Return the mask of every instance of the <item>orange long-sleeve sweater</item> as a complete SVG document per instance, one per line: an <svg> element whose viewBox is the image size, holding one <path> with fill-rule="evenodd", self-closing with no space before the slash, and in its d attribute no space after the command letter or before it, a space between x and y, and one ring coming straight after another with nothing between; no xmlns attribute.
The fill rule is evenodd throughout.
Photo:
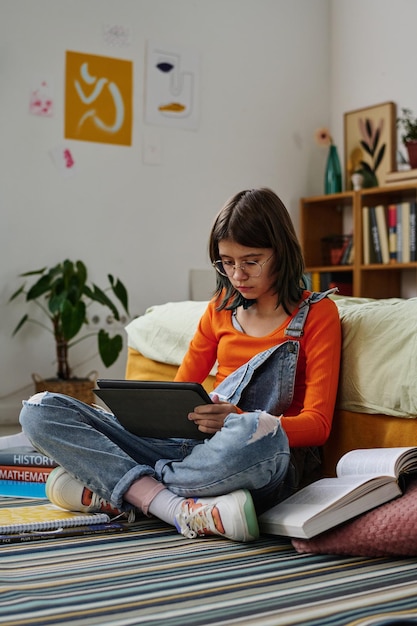
<svg viewBox="0 0 417 626"><path fill-rule="evenodd" d="M293 402L282 417L282 425L288 435L290 447L322 445L329 436L336 398L339 374L341 347L341 326L337 308L332 300L325 298L311 306L304 328L304 333L300 339L300 352L297 367ZM251 337L233 327L231 311L216 311L216 301L211 301L202 317L175 379L179 381L203 382L217 361L216 385L255 355L288 339L284 334L285 329L297 310L277 329L264 337ZM303 299L311 293L306 291L303 295Z"/></svg>

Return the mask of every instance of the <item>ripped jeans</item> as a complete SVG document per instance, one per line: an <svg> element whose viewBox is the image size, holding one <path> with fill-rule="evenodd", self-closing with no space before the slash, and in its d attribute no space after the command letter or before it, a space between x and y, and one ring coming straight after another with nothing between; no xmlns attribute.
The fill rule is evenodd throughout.
<svg viewBox="0 0 417 626"><path fill-rule="evenodd" d="M201 441L186 439L159 439L138 437L125 430L113 415L61 394L42 392L35 395L23 403L20 419L24 432L38 450L50 457L91 490L123 511L132 507L123 501L123 496L133 482L145 475L153 476L175 494L186 497L222 495L238 489L246 488L251 492L258 515L283 498L290 457L288 441L279 419L261 411L230 415L225 419L224 427L211 438Z"/></svg>

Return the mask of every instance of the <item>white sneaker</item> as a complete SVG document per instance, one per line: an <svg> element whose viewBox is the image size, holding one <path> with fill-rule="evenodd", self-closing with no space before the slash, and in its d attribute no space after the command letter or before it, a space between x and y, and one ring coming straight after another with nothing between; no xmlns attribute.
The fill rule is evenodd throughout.
<svg viewBox="0 0 417 626"><path fill-rule="evenodd" d="M125 514L111 505L108 501L94 493L80 482L74 478L61 467L56 467L49 475L45 486L47 498L55 505L67 510L87 513L104 512L112 516L117 516ZM129 522L133 517L129 511Z"/></svg>
<svg viewBox="0 0 417 626"><path fill-rule="evenodd" d="M188 498L182 503L180 513L176 515L175 523L179 532L188 538L194 538L198 536L217 535L236 541L248 542L259 538L259 530L257 518L251 495L248 490L239 490L222 496L209 498Z"/></svg>

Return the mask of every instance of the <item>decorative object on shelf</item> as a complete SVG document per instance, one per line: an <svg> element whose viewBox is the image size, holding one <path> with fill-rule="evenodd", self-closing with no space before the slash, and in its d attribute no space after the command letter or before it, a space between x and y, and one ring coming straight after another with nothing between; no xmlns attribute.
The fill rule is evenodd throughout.
<svg viewBox="0 0 417 626"><path fill-rule="evenodd" d="M408 154L408 158L411 169L417 168L417 118L413 116L412 111L407 108L401 108L401 116L397 118L397 128L402 130L401 140L406 148Z"/></svg>
<svg viewBox="0 0 417 626"><path fill-rule="evenodd" d="M392 101L346 113L344 117L345 151L345 179L348 190L352 188L352 176L356 171L363 175L363 188L378 186L379 181L384 181L386 173L392 171L395 166L396 142L395 122L396 116L396 106Z"/></svg>
<svg viewBox="0 0 417 626"><path fill-rule="evenodd" d="M363 174L359 171L355 171L351 176L351 180L353 188L354 191L360 190L363 188L364 178Z"/></svg>
<svg viewBox="0 0 417 626"><path fill-rule="evenodd" d="M326 164L324 180L324 190L325 194L338 193L342 191L342 173L337 148L333 143L331 135L326 127L322 127L317 130L315 134L315 138L318 145L325 146L329 146L329 150Z"/></svg>
<svg viewBox="0 0 417 626"><path fill-rule="evenodd" d="M89 284L86 266L82 261L66 260L52 267L28 272L19 275L24 278L38 276L36 282L27 289L25 283L11 296L9 302L23 294L29 306L34 303L46 318L48 323L43 322L35 316L31 317L27 312L19 322L13 332L14 336L26 322L30 322L52 333L54 337L57 365L56 378L46 380L57 382L71 382L61 393L67 393L66 388L73 389L80 380L84 389L86 379L92 388L95 382L88 378L73 378L68 358L68 350L77 343L92 336L97 336L99 357L107 368L116 361L123 348L123 338L121 334L115 334L111 337L105 328L91 328L87 314L87 306L93 302L100 304L107 308L115 321L120 321L121 317L118 309L105 291L111 291L120 303L128 316L128 295L125 287L120 280L108 275L109 286L104 290L93 283ZM36 384L37 390L43 390ZM40 379L42 385L46 382ZM76 395L72 391L69 395ZM82 334L82 329L87 332ZM56 385L53 390L57 391Z"/></svg>

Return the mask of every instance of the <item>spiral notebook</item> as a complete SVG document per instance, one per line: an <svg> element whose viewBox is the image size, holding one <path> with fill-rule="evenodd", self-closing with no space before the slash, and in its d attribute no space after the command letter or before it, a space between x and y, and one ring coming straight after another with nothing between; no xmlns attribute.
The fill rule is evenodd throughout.
<svg viewBox="0 0 417 626"><path fill-rule="evenodd" d="M33 532L80 526L83 525L105 523L110 521L110 517L104 513L82 513L63 510L51 504L47 503L24 506L10 507L0 508L0 534L16 533L29 531Z"/></svg>

